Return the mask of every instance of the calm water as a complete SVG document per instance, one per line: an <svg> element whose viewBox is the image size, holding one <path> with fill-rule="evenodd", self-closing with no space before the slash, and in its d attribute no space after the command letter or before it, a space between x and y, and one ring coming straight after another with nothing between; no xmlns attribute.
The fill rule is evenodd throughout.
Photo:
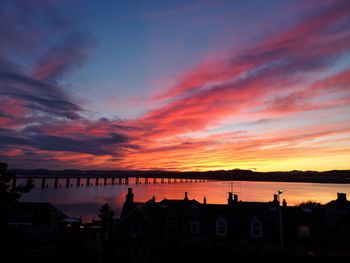
<svg viewBox="0 0 350 263"><path fill-rule="evenodd" d="M240 200L247 201L269 201L273 199L273 195L279 188L284 190L282 197L286 199L289 205L294 205L303 201L314 200L325 203L336 198L337 192L343 192L350 196L350 185L342 184L291 183L275 182L250 182L246 181L238 182L208 182L160 184L142 184L136 185L132 179L128 185L116 185L63 188L53 189L53 180L49 184L49 188L45 189L40 189L41 181L35 182L37 186L29 193L22 196L21 201L50 202L67 214L72 217L82 217L84 222L90 221L94 216L96 219L100 208L104 203L109 203L115 211L117 216L119 215L128 187L132 187L135 195L135 201L145 201L151 199L154 194L157 201L164 198L173 199L182 199L186 190L190 199L195 199L202 202L205 195L208 203L227 203L228 192L232 191L238 195ZM61 186L66 184L64 180L60 181ZM80 181L85 185L85 180Z"/></svg>

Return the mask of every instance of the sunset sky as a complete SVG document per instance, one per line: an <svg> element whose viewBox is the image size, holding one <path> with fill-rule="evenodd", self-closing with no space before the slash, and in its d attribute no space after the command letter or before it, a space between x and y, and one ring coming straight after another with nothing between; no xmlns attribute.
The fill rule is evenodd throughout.
<svg viewBox="0 0 350 263"><path fill-rule="evenodd" d="M10 1L0 0L0 161L8 162L10 168L89 169L142 169L189 170L252 169L260 171L350 169L350 1L333 0L215 1L53 1L36 0Z"/></svg>

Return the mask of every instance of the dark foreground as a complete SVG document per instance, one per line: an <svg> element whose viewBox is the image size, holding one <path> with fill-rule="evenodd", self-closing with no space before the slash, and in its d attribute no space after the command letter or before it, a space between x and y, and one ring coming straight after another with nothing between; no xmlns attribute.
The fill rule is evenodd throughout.
<svg viewBox="0 0 350 263"><path fill-rule="evenodd" d="M73 237L61 237L54 246L50 248L51 251L32 252L29 248L24 249L16 247L7 251L12 254L2 258L0 262L108 262L177 262L224 262L242 260L246 262L323 262L323 260L339 262L347 262L350 258L349 250L337 251L328 251L312 250L299 247L294 248L290 248L282 253L279 252L278 245L272 245L264 243L250 243L242 242L230 244L219 244L191 242L148 243L146 247L144 243L137 240L131 240L119 242L105 242L101 247L97 247L86 242L85 238L77 236Z"/></svg>
<svg viewBox="0 0 350 263"><path fill-rule="evenodd" d="M114 218L114 213L107 204L102 207L99 216L100 220L85 224L82 224L79 218L70 218L49 203L17 203L8 223L1 236L1 262L143 262L147 263L168 262L220 262L240 260L259 262L319 262L323 260L347 262L350 258L350 204L345 193L338 193L338 198L324 205L314 202L304 203L298 206L288 206L286 201L280 202L278 193L271 202L247 202L239 201L237 196L229 193L227 204L207 204L205 198L202 202L188 199L187 192L182 200L172 200L164 199L158 202L153 198L144 203L134 202L133 189L129 188L120 218Z"/></svg>

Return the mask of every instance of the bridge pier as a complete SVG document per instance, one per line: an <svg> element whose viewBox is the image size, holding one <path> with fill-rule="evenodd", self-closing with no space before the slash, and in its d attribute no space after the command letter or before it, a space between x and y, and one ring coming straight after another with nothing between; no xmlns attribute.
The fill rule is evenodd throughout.
<svg viewBox="0 0 350 263"><path fill-rule="evenodd" d="M95 186L98 186L99 184L99 177L96 177L95 182Z"/></svg>
<svg viewBox="0 0 350 263"><path fill-rule="evenodd" d="M54 181L54 187L55 189L58 188L58 177L56 177Z"/></svg>
<svg viewBox="0 0 350 263"><path fill-rule="evenodd" d="M66 179L66 188L69 188L70 184L70 179L68 176Z"/></svg>
<svg viewBox="0 0 350 263"><path fill-rule="evenodd" d="M153 179L153 184L156 184L157 182L155 176Z"/></svg>
<svg viewBox="0 0 350 263"><path fill-rule="evenodd" d="M164 178L161 178L161 184L164 184Z"/></svg>
<svg viewBox="0 0 350 263"><path fill-rule="evenodd" d="M171 182L171 178L168 178L168 184L172 183Z"/></svg>
<svg viewBox="0 0 350 263"><path fill-rule="evenodd" d="M145 178L145 184L148 184L148 178Z"/></svg>
<svg viewBox="0 0 350 263"><path fill-rule="evenodd" d="M129 178L127 176L125 179L125 185L128 185L129 183Z"/></svg>
<svg viewBox="0 0 350 263"><path fill-rule="evenodd" d="M115 185L115 177L112 177L112 179L111 184L114 185Z"/></svg>
<svg viewBox="0 0 350 263"><path fill-rule="evenodd" d="M119 184L120 186L122 183L122 178L120 177L118 178Z"/></svg>
<svg viewBox="0 0 350 263"><path fill-rule="evenodd" d="M86 186L90 186L90 177L87 177L86 182Z"/></svg>
<svg viewBox="0 0 350 263"><path fill-rule="evenodd" d="M136 177L135 181L137 185L138 183L139 185L139 177Z"/></svg>
<svg viewBox="0 0 350 263"><path fill-rule="evenodd" d="M42 178L42 183L41 188L44 189L45 189L46 183L46 178Z"/></svg>
<svg viewBox="0 0 350 263"><path fill-rule="evenodd" d="M80 177L77 177L77 179L76 186L79 187L80 187Z"/></svg>
<svg viewBox="0 0 350 263"><path fill-rule="evenodd" d="M107 178L105 176L104 181L104 186L108 185L107 184Z"/></svg>

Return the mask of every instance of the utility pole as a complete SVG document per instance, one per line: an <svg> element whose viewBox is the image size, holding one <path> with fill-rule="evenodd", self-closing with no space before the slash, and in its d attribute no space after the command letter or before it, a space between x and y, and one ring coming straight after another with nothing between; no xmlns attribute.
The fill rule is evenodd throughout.
<svg viewBox="0 0 350 263"><path fill-rule="evenodd" d="M284 252L284 248L283 231L282 217L281 213L280 198L280 195L285 191L281 190L278 190L278 207L279 217L280 239L280 250L282 254Z"/></svg>

